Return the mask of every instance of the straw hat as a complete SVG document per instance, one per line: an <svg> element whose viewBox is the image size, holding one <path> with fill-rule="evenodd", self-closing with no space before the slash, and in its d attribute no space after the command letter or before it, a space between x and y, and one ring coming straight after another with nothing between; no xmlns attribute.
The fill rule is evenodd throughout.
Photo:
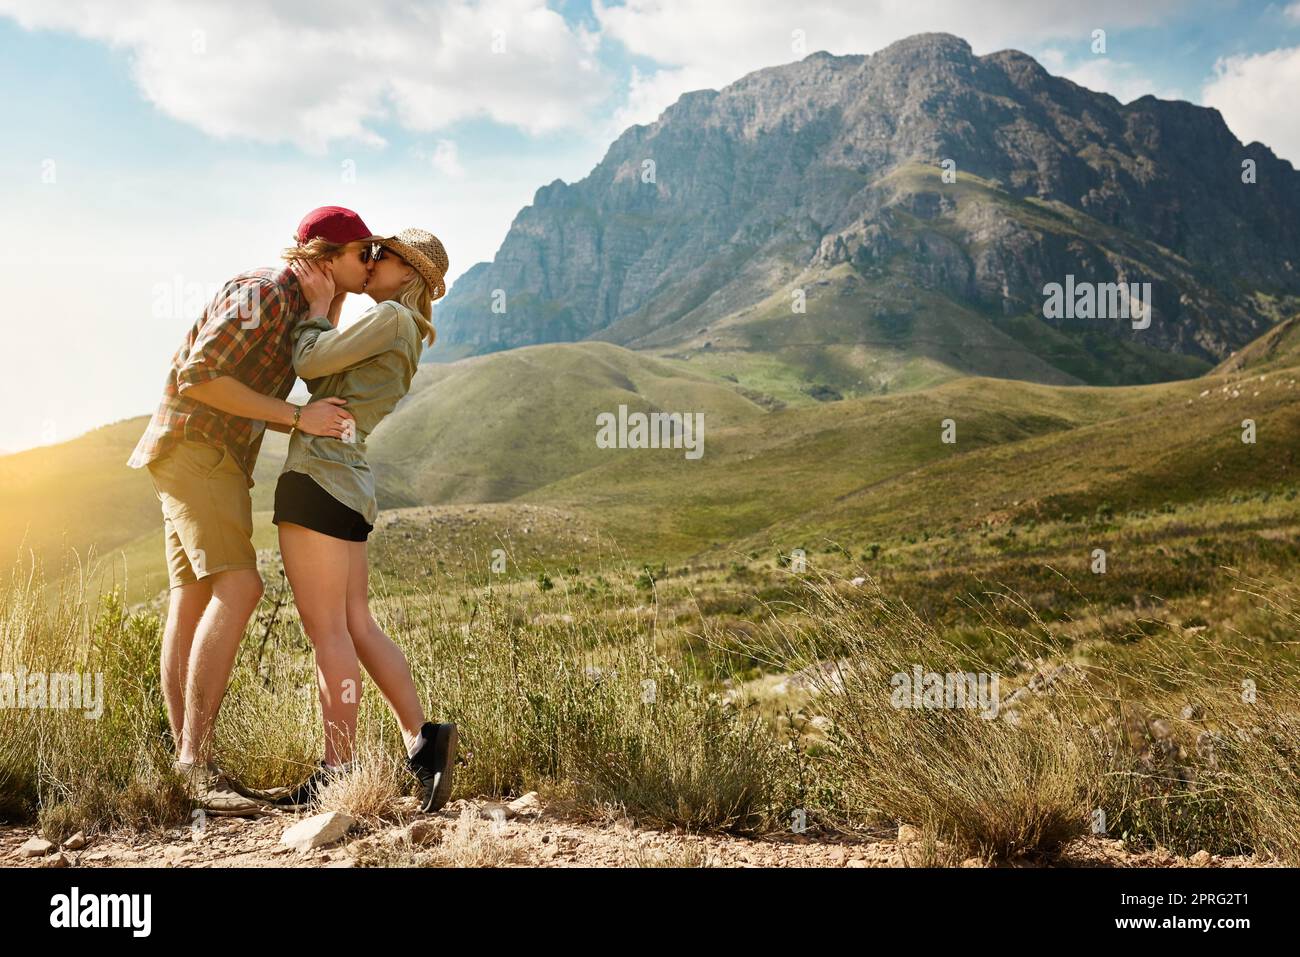
<svg viewBox="0 0 1300 957"><path fill-rule="evenodd" d="M444 280L449 263L447 254L441 241L431 233L420 229L410 228L400 232L395 236L382 240L381 245L393 251L418 271L428 284L433 300L439 300L446 292Z"/></svg>

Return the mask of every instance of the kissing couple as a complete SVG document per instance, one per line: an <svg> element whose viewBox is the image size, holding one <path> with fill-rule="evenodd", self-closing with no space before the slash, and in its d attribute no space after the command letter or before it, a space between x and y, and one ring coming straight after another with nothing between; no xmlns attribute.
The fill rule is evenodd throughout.
<svg viewBox="0 0 1300 957"><path fill-rule="evenodd" d="M161 681L177 756L175 767L196 805L215 815L265 814L268 805L308 806L328 780L351 769L363 666L391 707L407 746L407 765L419 782L421 809L436 812L450 797L457 740L455 724L427 722L406 656L377 624L369 608L367 539L377 515L374 478L366 460L365 439L407 392L425 345L433 345L432 302L444 296L448 257L437 236L411 228L390 237L375 236L354 211L331 205L306 214L284 256L287 266L248 271L229 280L193 326L172 361L161 402L127 464L148 469L161 506L170 591L161 655ZM289 449L274 495L274 513L283 564L305 632L313 645L324 730L324 758L305 781L270 792L251 791L222 771L213 760L213 729L246 626L264 591L252 539L252 472L267 428L290 434ZM365 292L376 304L344 331L337 328L346 294ZM286 402L297 376L307 383L312 401L300 406Z"/></svg>

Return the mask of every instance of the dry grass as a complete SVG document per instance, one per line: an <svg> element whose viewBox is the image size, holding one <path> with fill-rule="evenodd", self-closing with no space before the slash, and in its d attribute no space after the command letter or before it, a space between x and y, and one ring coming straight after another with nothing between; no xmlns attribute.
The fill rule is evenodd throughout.
<svg viewBox="0 0 1300 957"><path fill-rule="evenodd" d="M716 855L711 854L707 846L702 843L685 844L673 849L657 849L639 843L630 851L625 853L623 866L631 868L705 868L722 866Z"/></svg>
<svg viewBox="0 0 1300 957"><path fill-rule="evenodd" d="M898 707L894 698L893 675L912 676L915 666L935 674L995 671L946 639L909 608L874 589L844 592L828 581L808 580L808 613L793 624L776 618L769 622L765 634L747 642L751 654L761 656L792 672L807 668L819 712L831 721L824 762L850 813L870 822L891 826L907 823L970 854L1006 857L1053 850L1085 830L1101 770L1100 756L1079 716L1067 711L1014 722L967 707ZM1045 641L1027 633L1020 636L1022 647L1032 640L1041 654ZM836 664L823 670L815 663L828 660Z"/></svg>
<svg viewBox="0 0 1300 957"><path fill-rule="evenodd" d="M1266 648L1241 636L1187 635L1179 626L1153 621L1139 643L1065 642L1061 625L1048 625L1014 594L990 595L977 610L984 624L959 645L875 586L858 589L810 576L801 613L768 620L762 632L742 641L743 651L790 673L807 667L817 710L831 725L811 765L820 786L809 795L834 794L835 806L809 808L809 814L883 826L917 825L929 839L990 860L1049 854L1071 839L1100 828L1137 846L1163 845L1179 852L1257 853L1300 861L1300 670L1290 648ZM925 672L987 672L999 676L1000 712L994 721L963 707L898 707L891 697L893 675L909 673L919 663ZM1295 633L1300 617L1289 594L1254 583L1256 597ZM1259 689L1251 701L1242 695L1245 681Z"/></svg>
<svg viewBox="0 0 1300 957"><path fill-rule="evenodd" d="M408 774L401 762L388 753L370 744L361 743L356 749L353 769L330 780L319 792L316 813L335 811L344 812L371 826L377 826L382 822L393 818L398 798L402 796L402 782Z"/></svg>
<svg viewBox="0 0 1300 957"><path fill-rule="evenodd" d="M808 668L805 708L821 717L816 735L793 717L785 722L699 678L698 662L664 653L644 615L613 619L572 599L566 614L536 627L529 602L505 590L474 590L467 625L431 594L376 595L377 616L407 654L432 720L456 721L462 742L454 796L511 796L531 789L558 796L572 815L699 831L773 832L802 815L812 829L918 826L925 840L908 849L908 864L945 867L973 854L989 861L1050 853L1098 825L1136 846L1162 845L1178 852L1254 853L1300 863L1300 666L1293 651L1300 615L1287 590L1241 579L1237 590L1271 620L1262 639L1153 619L1123 636L1042 618L1013 593L986 594L967 609L978 625L943 630L877 588L805 576L797 581L799 599L745 630L705 626L701 640L727 659L789 673ZM185 822L191 809L170 769L171 743L158 682L159 624L156 612L128 613L117 594L72 584L48 601L36 572L19 568L2 588L0 671L102 673L105 707L96 721L73 711L0 709L0 814L37 819L50 838L120 826L155 829ZM294 619L265 617L241 650L218 726L216 760L255 788L294 783L314 767L322 745L311 660ZM373 831L392 819L398 796L414 791L398 729L374 688L362 695L356 771L327 788L320 806L350 812ZM895 707L890 679L917 666L930 673L983 672L999 676L997 718L962 707ZM366 860L449 865L511 862L491 823L464 819L432 847L371 846ZM684 851L666 866L702 863ZM650 856L633 857L632 866L657 866Z"/></svg>
<svg viewBox="0 0 1300 957"><path fill-rule="evenodd" d="M148 829L167 827L186 820L190 807L170 766L172 760L162 744L169 735L157 680L159 641L157 618L128 614L114 594L96 602L86 589L67 583L57 601L46 602L38 569L18 566L0 592L0 673L16 676L75 674L100 702L95 708L71 708L0 708L0 813L17 817L37 815L46 833L54 839L82 829L88 832L119 825Z"/></svg>
<svg viewBox="0 0 1300 957"><path fill-rule="evenodd" d="M358 867L443 867L466 868L501 867L523 863L523 850L502 839L498 823L490 818L484 818L473 805L464 808L457 819L442 826L436 842L426 845L413 842L408 833L397 839L365 842L353 848L354 859Z"/></svg>
<svg viewBox="0 0 1300 957"><path fill-rule="evenodd" d="M594 614L535 629L502 595L486 591L470 627L463 630L439 613L435 595L386 596L381 589L374 602L381 621L406 652L431 719L458 723L461 745L453 799L458 795L507 796L562 783L580 808L616 799L630 814L657 823L720 829L762 828L783 815L779 771L780 743L759 721L728 710L683 677L680 665L659 654L635 620L618 632ZM191 809L170 770L172 750L159 682L160 624L156 612L128 614L115 590L98 597L87 586L44 608L38 579L15 576L4 596L5 634L0 670L79 668L104 671L104 714L93 722L67 712L0 710L0 792L10 815L39 817L52 832L116 825L163 826L183 822ZM312 663L295 620L287 615L259 620L241 647L216 730L215 760L236 779L255 789L294 784L313 770L322 745ZM364 681L358 728L358 771L327 788L321 805L380 821L395 797L415 791L415 779L403 768L401 736L382 696Z"/></svg>

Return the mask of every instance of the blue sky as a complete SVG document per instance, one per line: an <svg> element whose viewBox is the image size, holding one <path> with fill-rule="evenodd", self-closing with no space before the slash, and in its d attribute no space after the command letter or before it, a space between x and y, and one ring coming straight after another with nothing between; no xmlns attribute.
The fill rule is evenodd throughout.
<svg viewBox="0 0 1300 957"><path fill-rule="evenodd" d="M1012 46L1038 57L1048 69L1127 101L1146 92L1216 106L1243 140L1258 139L1300 164L1300 126L1292 100L1300 84L1300 2L1103 0L1087 5L1049 0L987 4L885 0L815 2L634 0L624 4L530 1L222 3L211 0L109 0L52 4L39 0L0 0L0 183L0 275L6 348L0 350L0 400L10 412L0 427L0 451L65 440L95 426L153 410L171 356L194 318L193 300L241 269L273 263L304 211L331 202L356 208L378 232L419 225L440 235L451 254L451 278L494 254L515 215L545 182L583 178L630 123L650 123L686 90L723 86L749 72L815 52L869 53L912 33L941 29L965 37L979 55ZM1106 54L1091 52L1093 29L1106 30ZM353 297L344 319L360 314L368 301Z"/></svg>

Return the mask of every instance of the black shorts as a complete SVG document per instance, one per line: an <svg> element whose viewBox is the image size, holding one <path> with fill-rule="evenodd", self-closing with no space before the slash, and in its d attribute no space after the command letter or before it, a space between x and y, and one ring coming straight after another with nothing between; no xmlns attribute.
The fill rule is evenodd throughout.
<svg viewBox="0 0 1300 957"><path fill-rule="evenodd" d="M305 527L329 536L350 541L366 541L373 528L361 514L339 501L305 473L290 471L281 474L275 490L273 524L287 522Z"/></svg>

